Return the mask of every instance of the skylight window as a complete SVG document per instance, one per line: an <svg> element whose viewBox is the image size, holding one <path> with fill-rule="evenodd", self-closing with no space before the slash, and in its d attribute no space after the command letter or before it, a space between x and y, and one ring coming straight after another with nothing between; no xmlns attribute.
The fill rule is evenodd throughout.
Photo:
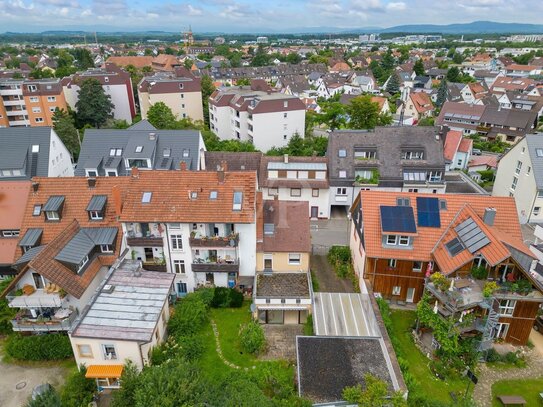
<svg viewBox="0 0 543 407"><path fill-rule="evenodd" d="M233 210L236 211L241 211L242 208L243 192L239 191L235 191L237 192L234 192L233 203Z"/></svg>
<svg viewBox="0 0 543 407"><path fill-rule="evenodd" d="M210 191L209 199L212 200L216 200L218 195L218 192L214 190L212 191Z"/></svg>
<svg viewBox="0 0 543 407"><path fill-rule="evenodd" d="M143 146L137 146L135 150L136 153L141 153L143 150Z"/></svg>
<svg viewBox="0 0 543 407"><path fill-rule="evenodd" d="M189 157L190 152L189 149L183 149L183 157L185 158Z"/></svg>
<svg viewBox="0 0 543 407"><path fill-rule="evenodd" d="M539 148L537 148L536 151L536 155L539 157L543 157L543 149Z"/></svg>
<svg viewBox="0 0 543 407"><path fill-rule="evenodd" d="M41 210L42 206L38 204L39 205L34 205L33 214L33 216L39 216L41 214Z"/></svg>
<svg viewBox="0 0 543 407"><path fill-rule="evenodd" d="M197 199L198 195L199 194L195 191L192 191L190 196L192 200L193 199Z"/></svg>
<svg viewBox="0 0 543 407"><path fill-rule="evenodd" d="M171 149L169 148L164 148L163 151L163 157L167 157L166 158L171 156Z"/></svg>
<svg viewBox="0 0 543 407"><path fill-rule="evenodd" d="M149 203L151 200L152 196L152 192L144 192L142 196L142 203Z"/></svg>
<svg viewBox="0 0 543 407"><path fill-rule="evenodd" d="M32 145L32 153L38 153L40 149L40 146L38 145Z"/></svg>

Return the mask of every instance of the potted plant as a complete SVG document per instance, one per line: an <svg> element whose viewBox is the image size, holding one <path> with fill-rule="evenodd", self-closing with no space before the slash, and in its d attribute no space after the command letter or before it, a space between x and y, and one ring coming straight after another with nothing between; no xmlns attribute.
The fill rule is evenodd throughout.
<svg viewBox="0 0 543 407"><path fill-rule="evenodd" d="M499 287L497 283L495 281L491 281L486 283L485 284L483 290L483 295L485 298L489 298Z"/></svg>
<svg viewBox="0 0 543 407"><path fill-rule="evenodd" d="M194 239L196 235L197 232L193 230L192 232L191 230L190 237L192 239Z"/></svg>
<svg viewBox="0 0 543 407"><path fill-rule="evenodd" d="M62 299L67 295L66 291L62 288L61 287L58 293L60 298Z"/></svg>

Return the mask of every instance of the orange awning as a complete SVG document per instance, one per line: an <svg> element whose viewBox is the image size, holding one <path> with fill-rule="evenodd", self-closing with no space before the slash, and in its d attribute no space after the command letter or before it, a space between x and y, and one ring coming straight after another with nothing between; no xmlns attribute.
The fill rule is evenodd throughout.
<svg viewBox="0 0 543 407"><path fill-rule="evenodd" d="M123 370L123 365L90 365L87 369L85 378L120 378Z"/></svg>

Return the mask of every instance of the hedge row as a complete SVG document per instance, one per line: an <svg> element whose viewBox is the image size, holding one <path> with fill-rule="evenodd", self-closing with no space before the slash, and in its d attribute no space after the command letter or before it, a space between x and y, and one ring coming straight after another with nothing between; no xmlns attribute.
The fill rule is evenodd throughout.
<svg viewBox="0 0 543 407"><path fill-rule="evenodd" d="M25 336L19 334L15 334L9 336L5 344L5 353L9 356L15 359L22 360L36 361L43 360L57 360L69 358L73 356L72 349L68 336L64 334L52 334Z"/></svg>

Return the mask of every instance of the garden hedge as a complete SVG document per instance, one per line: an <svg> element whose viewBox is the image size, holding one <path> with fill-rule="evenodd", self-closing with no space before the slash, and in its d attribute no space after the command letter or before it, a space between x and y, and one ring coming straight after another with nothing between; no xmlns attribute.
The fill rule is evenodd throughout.
<svg viewBox="0 0 543 407"><path fill-rule="evenodd" d="M37 361L44 360L59 360L69 358L73 356L72 349L69 338L66 334L49 334L25 336L18 334L13 334L8 337L4 348L6 355L19 360Z"/></svg>

